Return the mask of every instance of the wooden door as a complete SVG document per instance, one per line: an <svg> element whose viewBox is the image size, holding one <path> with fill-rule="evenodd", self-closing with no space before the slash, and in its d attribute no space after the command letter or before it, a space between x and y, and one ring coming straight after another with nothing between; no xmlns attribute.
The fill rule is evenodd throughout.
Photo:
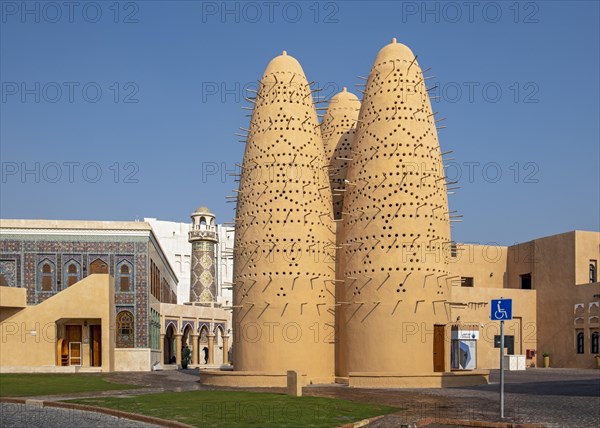
<svg viewBox="0 0 600 428"><path fill-rule="evenodd" d="M433 357L433 364L435 372L445 372L445 325L434 325Z"/></svg>
<svg viewBox="0 0 600 428"><path fill-rule="evenodd" d="M81 365L81 358L82 326L80 325L66 325L66 340L68 345L69 353L69 365Z"/></svg>
<svg viewBox="0 0 600 428"><path fill-rule="evenodd" d="M90 349L91 354L90 359L92 367L99 367L102 365L101 354L102 350L101 343L101 325L90 325L90 340L91 344Z"/></svg>

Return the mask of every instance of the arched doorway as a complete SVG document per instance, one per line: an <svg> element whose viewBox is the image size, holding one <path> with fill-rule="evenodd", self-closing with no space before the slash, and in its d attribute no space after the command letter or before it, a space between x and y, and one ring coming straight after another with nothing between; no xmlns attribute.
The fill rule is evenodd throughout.
<svg viewBox="0 0 600 428"><path fill-rule="evenodd" d="M206 365L208 361L208 328L204 325L200 328L199 347L199 365Z"/></svg>
<svg viewBox="0 0 600 428"><path fill-rule="evenodd" d="M169 324L166 331L164 338L164 364L175 364L176 353L175 352L175 329L173 324Z"/></svg>
<svg viewBox="0 0 600 428"><path fill-rule="evenodd" d="M181 355L184 356L184 350L188 345L190 350L190 351L194 352L193 351L192 337L191 336L193 328L190 324L187 324L184 328L181 344L182 348L181 351ZM192 360L190 360L189 363L190 365Z"/></svg>
<svg viewBox="0 0 600 428"><path fill-rule="evenodd" d="M213 356L214 354L214 363L220 365L224 364L223 361L223 331L221 326L217 326L215 331L214 348Z"/></svg>

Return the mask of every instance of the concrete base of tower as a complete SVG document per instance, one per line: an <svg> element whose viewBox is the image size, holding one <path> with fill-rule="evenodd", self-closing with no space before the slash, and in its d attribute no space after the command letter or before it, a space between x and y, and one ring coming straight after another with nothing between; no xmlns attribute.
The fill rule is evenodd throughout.
<svg viewBox="0 0 600 428"><path fill-rule="evenodd" d="M489 383L489 370L473 370L471 371L437 372L421 374L411 373L367 372L350 372L348 386L359 388L434 388L483 385Z"/></svg>
<svg viewBox="0 0 600 428"><path fill-rule="evenodd" d="M470 371L460 371L418 374L412 373L366 372L351 372L348 377L310 378L304 373L301 377L303 386L313 384L332 384L336 383L358 388L431 388L454 387L484 385L489 383L489 370L474 370ZM278 387L285 388L287 384L287 372L229 371L200 370L200 383L204 385L230 387Z"/></svg>
<svg viewBox="0 0 600 428"><path fill-rule="evenodd" d="M287 387L287 372L271 372L249 371L224 371L200 370L200 383L204 385L234 387ZM302 374L301 377L303 386L311 384L330 384L334 383L334 377L322 378L309 378L306 374Z"/></svg>

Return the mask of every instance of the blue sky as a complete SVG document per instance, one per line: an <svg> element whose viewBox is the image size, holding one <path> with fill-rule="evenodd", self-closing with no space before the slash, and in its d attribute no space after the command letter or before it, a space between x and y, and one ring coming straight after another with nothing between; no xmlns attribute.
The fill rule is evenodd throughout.
<svg viewBox="0 0 600 428"><path fill-rule="evenodd" d="M574 229L600 230L599 121L599 66L600 14L598 2L359 2L194 2L190 1L78 2L68 7L62 2L0 2L0 79L2 83L0 122L2 176L0 198L1 218L129 220L146 217L185 222L198 205L208 205L217 215L219 222L232 221L234 206L225 199L237 185L228 175L242 159L244 146L234 134L248 125L244 88L254 88L269 60L285 49L302 63L305 73L331 96L345 85L353 92L366 76L379 49L395 37L417 53L422 69L430 68L434 110L447 120L439 135L443 151L454 150L446 175L459 179L461 189L449 198L451 207L465 216L463 222L453 227L453 237L456 241L509 244Z"/></svg>

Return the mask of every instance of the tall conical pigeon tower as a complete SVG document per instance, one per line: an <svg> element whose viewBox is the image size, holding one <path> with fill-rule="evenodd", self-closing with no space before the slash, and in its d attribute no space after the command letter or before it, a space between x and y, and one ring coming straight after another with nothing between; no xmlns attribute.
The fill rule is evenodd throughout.
<svg viewBox="0 0 600 428"><path fill-rule="evenodd" d="M234 366L236 371L285 374L287 370L298 370L314 381L332 381L334 374L334 285L335 263L334 259L335 233L333 225L331 192L327 175L324 149L310 86L298 61L284 52L270 62L260 82L250 122L237 200L234 258L234 325L237 333L234 345Z"/></svg>
<svg viewBox="0 0 600 428"><path fill-rule="evenodd" d="M332 97L322 121L321 128L326 158L329 163L329 174L332 192L334 212L334 219L340 219L343 206L343 198L345 190L345 182L348 164L352 157L352 146L360 108L360 102L358 98L344 87L342 91Z"/></svg>
<svg viewBox="0 0 600 428"><path fill-rule="evenodd" d="M325 154L328 165L329 176L332 193L334 218L336 219L336 297L343 293L344 277L344 250L340 243L343 236L343 225L341 221L343 208L343 200L346 189L346 177L348 165L353 155L352 148L360 107L360 102L357 97L344 87L342 91L333 96L330 101L321 123L321 129L325 150ZM336 373L339 373L344 361L340 354L340 339L342 335L338 309L336 313Z"/></svg>
<svg viewBox="0 0 600 428"><path fill-rule="evenodd" d="M338 374L347 376L350 372L375 373L430 373L434 371L433 338L434 324L447 322L448 271L444 251L450 240L449 216L445 180L435 122L422 71L412 50L394 40L379 52L368 77L353 146L353 156L348 169L343 218L344 284L343 293L337 298L341 305L341 353L343 372Z"/></svg>

